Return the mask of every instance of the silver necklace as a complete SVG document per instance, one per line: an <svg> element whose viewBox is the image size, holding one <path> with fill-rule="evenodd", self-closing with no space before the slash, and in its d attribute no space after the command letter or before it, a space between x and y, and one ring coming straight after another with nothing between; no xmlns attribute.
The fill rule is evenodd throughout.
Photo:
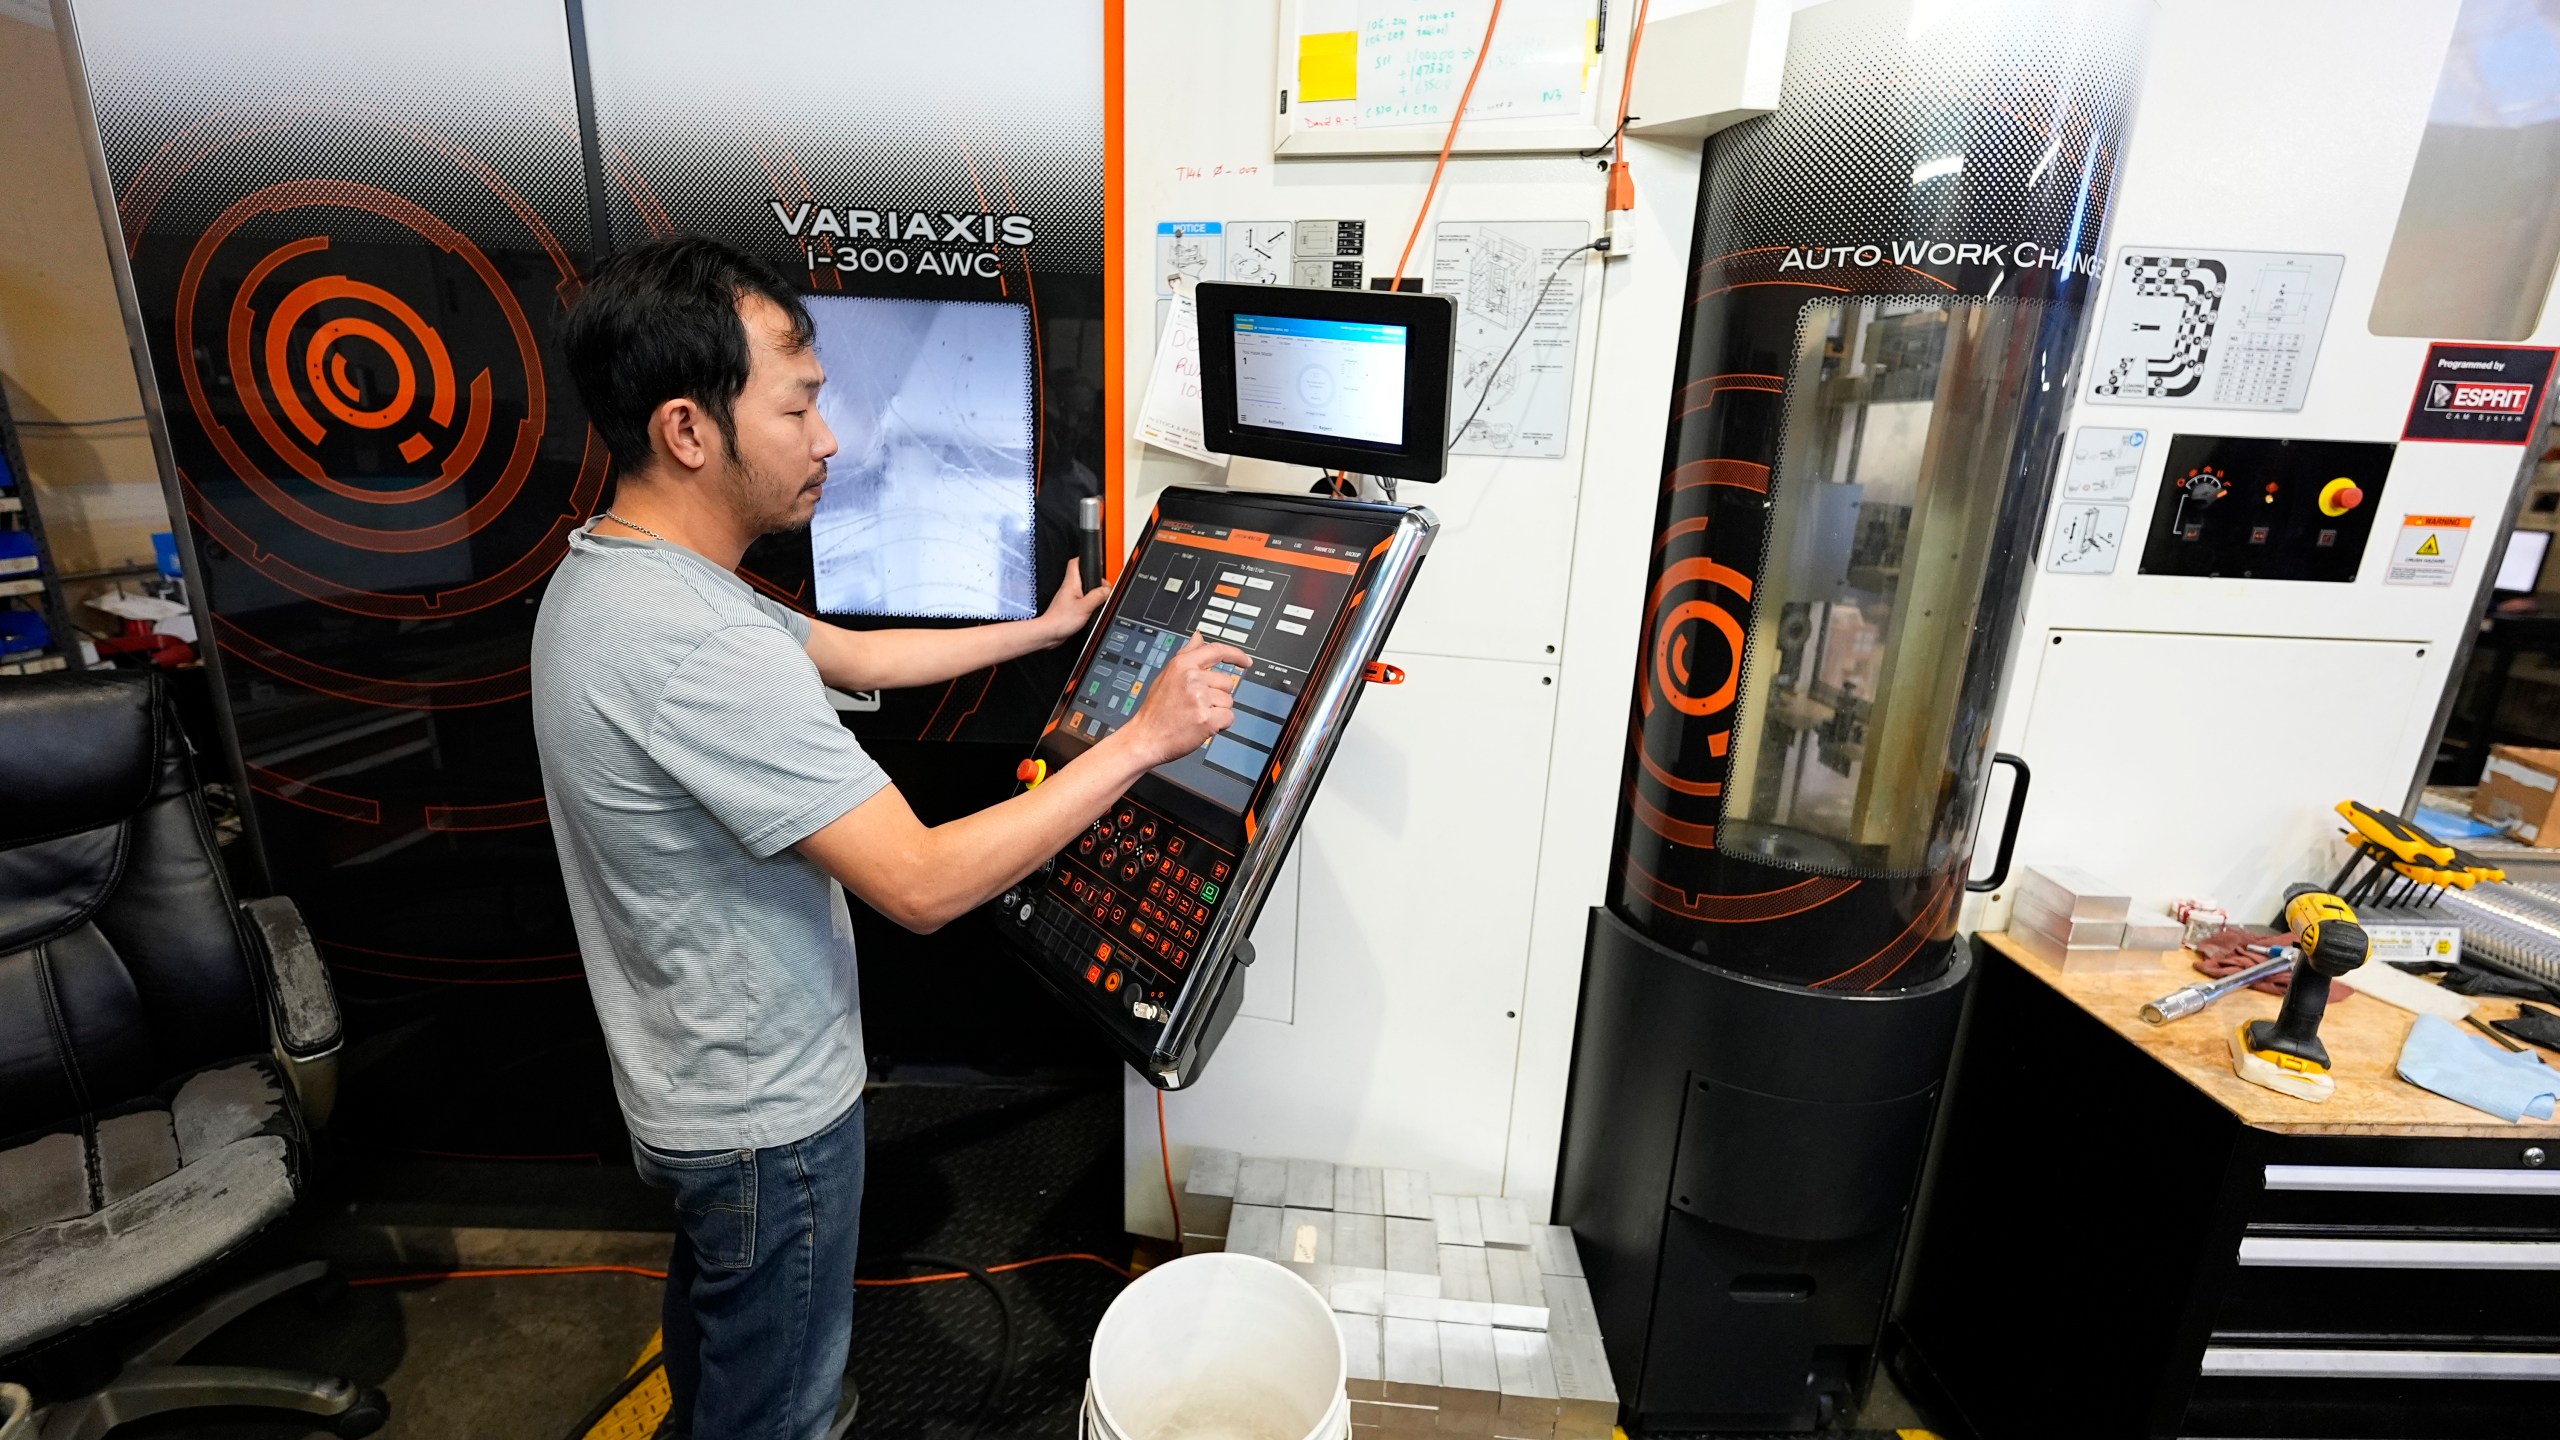
<svg viewBox="0 0 2560 1440"><path fill-rule="evenodd" d="M635 531L639 532L663 543L674 544L654 531L623 518L613 512L609 508L602 512L604 517Z"/></svg>

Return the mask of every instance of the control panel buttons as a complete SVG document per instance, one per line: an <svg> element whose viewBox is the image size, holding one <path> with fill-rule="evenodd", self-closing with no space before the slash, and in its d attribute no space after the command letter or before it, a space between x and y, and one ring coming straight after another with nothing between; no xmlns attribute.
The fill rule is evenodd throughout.
<svg viewBox="0 0 2560 1440"><path fill-rule="evenodd" d="M1031 904L1025 903L1020 905L1016 913L1019 921L1025 924L1029 923L1034 913L1034 908Z"/></svg>
<svg viewBox="0 0 2560 1440"><path fill-rule="evenodd" d="M2328 481L2319 493L2319 507L2322 514L2334 518L2345 514L2361 505L2365 498L2363 490L2350 478L2341 476Z"/></svg>
<svg viewBox="0 0 2560 1440"><path fill-rule="evenodd" d="M1112 969L1105 972L1102 982L1102 987L1106 993L1116 993L1122 988L1123 980L1122 972L1116 969Z"/></svg>
<svg viewBox="0 0 2560 1440"><path fill-rule="evenodd" d="M1114 818L1114 823L1117 828L1124 831L1136 823L1136 814L1132 808L1125 806L1118 810Z"/></svg>
<svg viewBox="0 0 2560 1440"><path fill-rule="evenodd" d="M1220 860L1212 862L1209 868L1209 879L1218 882L1224 882L1229 876L1229 866L1227 862Z"/></svg>
<svg viewBox="0 0 2560 1440"><path fill-rule="evenodd" d="M1171 837L1166 841L1164 849L1168 856L1179 858L1184 852L1187 844L1186 837L1178 834Z"/></svg>

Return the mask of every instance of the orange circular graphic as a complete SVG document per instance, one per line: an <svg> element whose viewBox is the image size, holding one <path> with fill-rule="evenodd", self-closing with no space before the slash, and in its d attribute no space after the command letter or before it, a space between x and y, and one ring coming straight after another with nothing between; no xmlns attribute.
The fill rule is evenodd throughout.
<svg viewBox="0 0 2560 1440"><path fill-rule="evenodd" d="M209 454L181 458L178 481L190 516L208 538L283 588L336 610L391 619L451 618L497 605L538 582L565 552L569 533L601 500L608 463L591 430L551 435L569 416L555 413L531 304L574 301L583 283L568 253L534 209L476 156L425 130L385 126L496 198L523 225L522 239L489 238L500 256L531 258L546 272L539 289L521 291L475 239L406 197L357 181L290 179L240 197L200 231L179 239L185 257L172 307L170 359ZM134 176L127 239L138 259L161 193L210 156L264 131L249 126L179 157L173 174Z"/></svg>
<svg viewBox="0 0 2560 1440"><path fill-rule="evenodd" d="M1636 729L1645 779L1664 787L1664 804L1692 809L1721 795L1721 763L1730 746L1730 726L1702 733L1698 723L1729 711L1737 697L1746 623L1719 600L1698 597L1696 590L1711 587L1747 605L1754 590L1749 576L1711 559L1691 554L1665 566L1650 595L1646 652ZM1699 641L1707 630L1720 637L1726 653L1720 665L1704 656ZM1682 535L1703 527L1674 528Z"/></svg>
<svg viewBox="0 0 2560 1440"><path fill-rule="evenodd" d="M211 224L190 253L178 290L176 350L190 403L211 442L237 478L288 521L325 539L365 552L409 554L441 548L476 534L512 503L535 463L549 407L541 356L532 327L509 284L479 247L447 223L400 196L365 184L325 179L285 182L242 197ZM305 209L358 211L399 225L469 268L504 321L527 404L502 469L466 509L436 506L413 527L363 525L330 513L293 491L228 426L212 404L195 335L198 296L214 259L249 221ZM261 314L263 292L289 270L327 265L332 239L321 233L279 244L256 261L233 289L223 317L229 378L257 438L285 469L328 494L370 506L414 506L456 485L478 462L494 431L495 385L488 366L463 379L442 333L409 302L379 285L334 272L304 278ZM396 443L401 459L421 478L393 487L351 483L318 452L344 427L348 438L372 439L415 416L424 386L424 413ZM394 370L390 396L368 406L347 365L351 342L384 353Z"/></svg>
<svg viewBox="0 0 2560 1440"><path fill-rule="evenodd" d="M1707 601L1687 600L1674 607L1662 620L1657 631L1654 659L1654 680L1669 705L1687 715L1702 717L1729 709L1737 694L1743 638L1742 626L1724 607ZM1694 674L1688 660L1690 622L1702 620L1724 636L1730 657L1719 688L1703 696L1694 693Z"/></svg>

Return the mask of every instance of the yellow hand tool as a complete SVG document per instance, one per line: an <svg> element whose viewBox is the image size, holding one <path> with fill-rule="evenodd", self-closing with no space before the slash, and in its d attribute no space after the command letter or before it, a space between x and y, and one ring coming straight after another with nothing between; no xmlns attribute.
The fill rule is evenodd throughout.
<svg viewBox="0 0 2560 1440"><path fill-rule="evenodd" d="M2252 1020L2234 1028L2229 1045L2238 1077L2305 1100L2326 1101L2335 1091L2328 1054L2318 1035L2333 980L2364 965L2372 947L2352 908L2340 897L2307 885L2290 889L2284 915L2299 954L2278 1016L2274 1021Z"/></svg>

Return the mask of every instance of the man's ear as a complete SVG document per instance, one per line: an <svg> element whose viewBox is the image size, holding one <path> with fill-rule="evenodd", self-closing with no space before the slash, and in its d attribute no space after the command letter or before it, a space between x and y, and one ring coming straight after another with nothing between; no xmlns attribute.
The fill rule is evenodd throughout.
<svg viewBox="0 0 2560 1440"><path fill-rule="evenodd" d="M688 471L701 469L711 464L721 453L721 440L712 419L699 403L688 397L677 397L664 402L652 414L649 425L653 448L663 453L678 467Z"/></svg>

